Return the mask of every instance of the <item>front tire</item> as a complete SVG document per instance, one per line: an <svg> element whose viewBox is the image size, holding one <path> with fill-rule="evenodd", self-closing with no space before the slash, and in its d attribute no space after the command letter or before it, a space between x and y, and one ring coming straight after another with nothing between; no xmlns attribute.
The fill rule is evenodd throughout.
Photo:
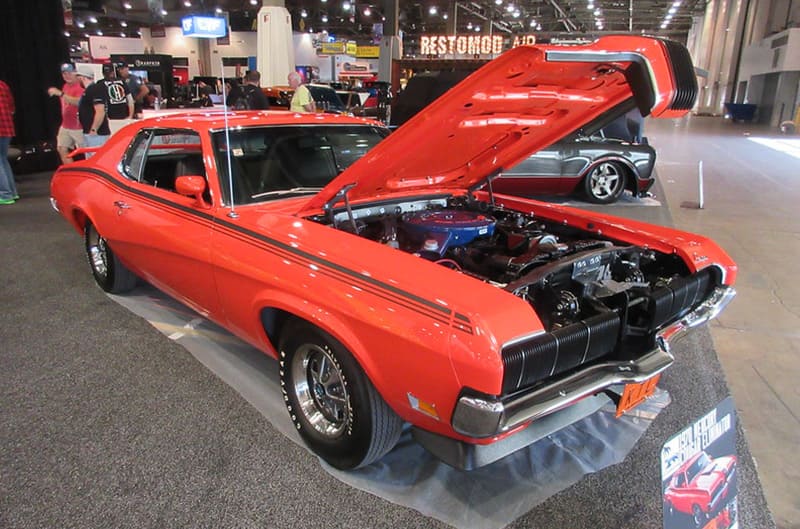
<svg viewBox="0 0 800 529"><path fill-rule="evenodd" d="M591 202L601 204L608 204L616 201L621 195L625 188L626 171L622 165L616 162L610 161L604 161L594 167L584 179L584 189L587 199Z"/></svg>
<svg viewBox="0 0 800 529"><path fill-rule="evenodd" d="M699 505L692 505L692 518L695 528L702 529L705 525L708 520L707 513L703 512Z"/></svg>
<svg viewBox="0 0 800 529"><path fill-rule="evenodd" d="M86 253L93 276L98 285L105 291L110 293L119 294L132 290L136 285L137 280L136 276L122 264L108 245L106 240L99 233L91 222L87 222L84 229L84 236Z"/></svg>
<svg viewBox="0 0 800 529"><path fill-rule="evenodd" d="M336 468L346 470L363 467L379 459L394 447L401 433L403 422L385 402L350 353L334 338L306 322L298 322L288 326L282 334L280 345L280 380L285 402L291 418L301 436L314 453Z"/></svg>

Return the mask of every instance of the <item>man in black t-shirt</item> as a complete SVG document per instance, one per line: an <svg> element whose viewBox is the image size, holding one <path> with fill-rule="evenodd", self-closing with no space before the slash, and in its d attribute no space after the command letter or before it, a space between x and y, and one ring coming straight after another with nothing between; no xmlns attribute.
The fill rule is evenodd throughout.
<svg viewBox="0 0 800 529"><path fill-rule="evenodd" d="M235 108L255 110L267 110L269 107L269 103L260 86L260 74L257 70L252 70L247 72L244 79L245 83L242 87L242 97L240 98L241 104Z"/></svg>
<svg viewBox="0 0 800 529"><path fill-rule="evenodd" d="M105 87L102 83L93 83L94 74L88 65L79 65L76 72L79 80L86 88L78 106L78 116L84 135L86 147L97 147L103 144L111 136L105 109L106 92Z"/></svg>
<svg viewBox="0 0 800 529"><path fill-rule="evenodd" d="M102 65L103 80L97 83L103 86L105 91L105 104L106 114L109 120L109 127L112 134L128 123L133 116L134 110L134 104L133 99L126 84L123 80L116 78L114 64L107 63Z"/></svg>

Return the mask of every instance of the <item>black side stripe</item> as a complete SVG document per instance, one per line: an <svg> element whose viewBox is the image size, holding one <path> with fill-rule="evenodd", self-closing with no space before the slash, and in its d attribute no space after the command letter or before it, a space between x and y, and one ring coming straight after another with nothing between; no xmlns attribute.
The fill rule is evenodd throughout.
<svg viewBox="0 0 800 529"><path fill-rule="evenodd" d="M370 293L409 309L424 313L440 322L451 325L451 316L466 323L452 321L452 327L472 334L471 322L467 316L457 313L432 301L379 280L287 244L208 213L170 201L126 184L104 171L94 168L65 166L59 169L60 172L81 172L93 174L128 192L207 221L233 232L229 235L242 235L249 239L254 239L264 244L258 246L280 257L298 258L321 266L320 272L324 272L327 276L341 280L346 279L359 281L358 287Z"/></svg>

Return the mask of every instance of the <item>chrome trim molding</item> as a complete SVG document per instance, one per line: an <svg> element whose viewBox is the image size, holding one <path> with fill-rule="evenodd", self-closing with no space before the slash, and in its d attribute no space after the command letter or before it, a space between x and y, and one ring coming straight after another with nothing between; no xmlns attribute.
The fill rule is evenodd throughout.
<svg viewBox="0 0 800 529"><path fill-rule="evenodd" d="M634 361L606 362L594 365L545 386L505 399L496 399L471 396L462 396L457 403L452 418L452 426L460 434L476 438L488 437L509 431L527 422L538 419L571 405L588 396L594 395L616 384L636 383L645 381L663 371L673 363L674 358L670 352L670 342L682 336L689 330L715 317L728 305L735 295L735 289L725 286L715 288L709 297L695 310L660 331L656 337L657 348Z"/></svg>

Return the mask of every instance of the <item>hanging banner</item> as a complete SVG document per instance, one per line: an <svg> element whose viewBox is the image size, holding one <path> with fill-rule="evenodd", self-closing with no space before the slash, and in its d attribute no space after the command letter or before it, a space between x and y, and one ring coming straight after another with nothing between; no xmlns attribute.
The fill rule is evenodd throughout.
<svg viewBox="0 0 800 529"><path fill-rule="evenodd" d="M357 46L355 57L359 58L379 58L380 54L380 46Z"/></svg>

